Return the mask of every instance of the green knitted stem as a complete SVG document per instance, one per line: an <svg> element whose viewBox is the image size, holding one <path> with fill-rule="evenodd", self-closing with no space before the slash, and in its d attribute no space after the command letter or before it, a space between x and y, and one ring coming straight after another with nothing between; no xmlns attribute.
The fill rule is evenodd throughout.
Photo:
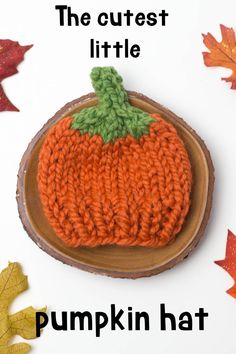
<svg viewBox="0 0 236 354"><path fill-rule="evenodd" d="M92 83L99 101L97 106L86 108L73 115L72 129L79 129L82 134L89 133L91 136L97 134L102 136L104 142L107 143L113 141L117 138L126 136L129 134L138 139L141 135L149 133L149 126L154 120L149 114L129 104L127 92L124 89L122 83L122 79L113 67L93 67L91 74Z"/></svg>

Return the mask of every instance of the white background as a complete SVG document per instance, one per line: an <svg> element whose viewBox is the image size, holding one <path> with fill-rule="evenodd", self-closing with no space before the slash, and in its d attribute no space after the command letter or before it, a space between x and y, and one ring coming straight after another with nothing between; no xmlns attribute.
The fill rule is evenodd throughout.
<svg viewBox="0 0 236 354"><path fill-rule="evenodd" d="M209 354L232 354L235 350L236 316L236 300L224 293L232 284L230 277L214 264L214 260L224 258L227 228L236 233L236 162L235 158L236 144L235 134L236 126L236 91L230 90L228 85L219 78L228 75L228 70L204 67L201 52L205 50L200 33L210 32L220 40L219 23L235 28L236 0L215 1L211 0L159 0L134 1L129 0L114 2L108 0L90 1L24 1L2 0L0 11L0 38L18 40L22 45L35 44L26 55L25 60L19 67L20 73L4 81L4 88L13 103L21 109L20 113L0 112L0 161L1 165L0 186L1 205L0 218L1 241L0 246L0 268L6 267L8 261L19 261L23 266L24 272L29 275L30 290L19 297L12 307L12 311L31 305L38 307L46 304L51 311L70 311L83 310L108 312L111 303L126 310L129 305L138 311L147 311L150 315L152 329L148 332L111 331L108 327L102 332L101 338L95 338L94 332L54 332L49 325L40 339L31 342L34 354L49 353L117 354L130 352L154 354ZM90 274L62 264L41 251L31 240L24 230L18 217L15 195L17 170L21 157L31 139L47 120L66 102L92 91L88 73L94 65L114 65L123 76L125 88L141 92L163 104L182 117L194 128L205 141L211 152L216 171L216 183L213 212L204 238L195 252L185 261L171 270L154 277L134 281L115 279ZM96 15L102 11L125 11L144 12L166 10L169 14L166 27L157 26L108 27L99 27L96 23ZM178 316L183 311L195 312L202 306L209 314L204 333L196 329L191 332L160 332L158 318L159 303L165 303L167 309ZM142 53L138 59L89 59L89 38L113 41L129 38L131 43L140 43ZM77 13L90 12L93 20L89 27L59 27L58 13L54 8L55 4L69 4Z"/></svg>

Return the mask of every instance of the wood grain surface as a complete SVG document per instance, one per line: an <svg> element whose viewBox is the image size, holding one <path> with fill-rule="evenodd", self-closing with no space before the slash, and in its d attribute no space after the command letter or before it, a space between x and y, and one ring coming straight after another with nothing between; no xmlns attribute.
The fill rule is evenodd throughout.
<svg viewBox="0 0 236 354"><path fill-rule="evenodd" d="M21 161L18 175L17 190L17 199L19 214L26 232L39 247L50 255L66 264L91 272L122 278L136 278L154 275L171 268L188 256L196 246L203 235L208 221L212 205L212 198L214 182L214 170L209 151L203 141L192 128L181 119L164 107L141 94L134 92L128 92L131 103L149 113L159 113L165 119L175 126L180 136L184 142L190 158L193 175L193 184L191 196L191 207L183 228L173 243L165 247L157 249L138 247L105 246L93 248L87 248L83 247L75 249L67 247L55 234L44 215L38 192L36 178L39 151L49 128L62 118L86 107L95 105L97 101L95 94L91 93L67 104L50 119L31 141Z"/></svg>

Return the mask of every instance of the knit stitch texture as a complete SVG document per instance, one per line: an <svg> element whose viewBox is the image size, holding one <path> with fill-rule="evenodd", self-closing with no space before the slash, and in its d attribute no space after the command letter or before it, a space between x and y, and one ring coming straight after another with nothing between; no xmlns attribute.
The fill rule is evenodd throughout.
<svg viewBox="0 0 236 354"><path fill-rule="evenodd" d="M149 130L149 124L154 121L150 115L136 107L129 105L128 96L122 85L122 79L113 67L96 67L92 69L91 76L92 83L99 101L97 106L84 109L80 112L74 115L72 126L73 129L79 129L81 133L88 133L92 136L97 134L100 135L105 143L112 141L119 137L124 137L129 134L137 138L144 134L148 134Z"/></svg>
<svg viewBox="0 0 236 354"><path fill-rule="evenodd" d="M156 247L164 246L174 239L177 234L181 229L190 206L190 194L192 177L190 164L186 150L174 127L156 114L152 114L154 121L150 126L150 133L137 139L129 135L123 138L118 138L114 143L105 144L101 136L97 135L90 137L88 133L82 135L79 130L70 129L74 117L67 117L61 120L51 128L47 135L40 152L38 167L38 184L41 200L46 217L57 235L69 246L73 247L84 246L93 247L101 245L139 246Z"/></svg>
<svg viewBox="0 0 236 354"><path fill-rule="evenodd" d="M98 105L81 111L73 115L62 119L50 128L42 146L39 156L37 181L40 197L45 215L57 236L69 246L74 247L84 246L91 247L106 245L159 247L166 245L174 239L181 229L189 210L192 179L190 162L184 145L173 126L156 114L149 114L129 104L127 94L122 85L122 80L113 67L98 68L93 69L91 75L93 85L98 98Z"/></svg>

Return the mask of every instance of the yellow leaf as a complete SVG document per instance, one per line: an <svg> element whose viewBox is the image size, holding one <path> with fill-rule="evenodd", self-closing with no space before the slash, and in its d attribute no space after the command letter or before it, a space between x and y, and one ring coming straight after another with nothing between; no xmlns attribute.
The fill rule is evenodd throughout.
<svg viewBox="0 0 236 354"><path fill-rule="evenodd" d="M20 265L17 263L9 263L8 267L0 273L0 354L26 354L30 349L30 345L23 343L16 344L9 346L8 344L12 336L18 335L26 339L32 339L36 337L36 321L35 315L37 311L33 307L29 307L12 315L9 314L8 310L11 303L17 296L28 288L28 284L27 277L22 272ZM38 310L39 312L46 311L46 308Z"/></svg>
<svg viewBox="0 0 236 354"><path fill-rule="evenodd" d="M0 347L0 354L24 354L28 353L31 348L30 345L29 345L25 343L19 343L9 346Z"/></svg>
<svg viewBox="0 0 236 354"><path fill-rule="evenodd" d="M35 321L36 311L33 307L29 307L25 309L20 311L15 314L10 316L11 327L11 331L13 335L18 335L25 339L32 339L36 337L36 332ZM37 310L37 311L42 312L46 312L46 308L45 308Z"/></svg>
<svg viewBox="0 0 236 354"><path fill-rule="evenodd" d="M17 263L9 263L8 267L3 270L0 274L0 312L6 310L9 306L11 302L15 297L28 288L28 283L27 278L22 272L19 264Z"/></svg>
<svg viewBox="0 0 236 354"><path fill-rule="evenodd" d="M27 289L28 287L27 277L22 273L20 266L16 263L9 263L8 267L1 272L0 277L0 345L4 345L7 344L11 336L11 331L10 329L11 325L9 319L8 312L8 308L10 304L16 296Z"/></svg>

